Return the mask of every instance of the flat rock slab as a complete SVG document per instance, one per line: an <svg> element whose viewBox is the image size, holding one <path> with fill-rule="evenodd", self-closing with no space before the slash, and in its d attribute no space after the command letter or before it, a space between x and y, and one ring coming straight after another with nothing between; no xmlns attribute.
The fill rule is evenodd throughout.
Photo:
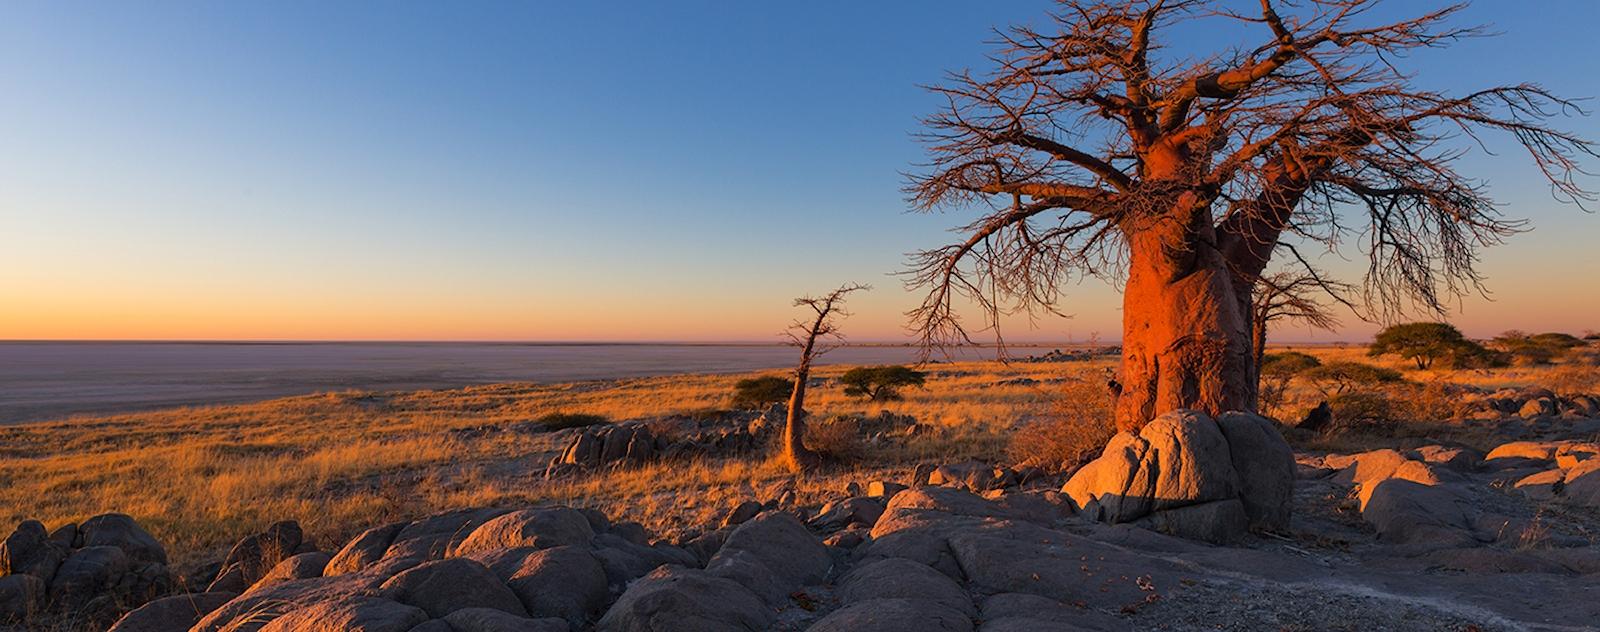
<svg viewBox="0 0 1600 632"><path fill-rule="evenodd" d="M837 610L808 628L812 632L859 632L863 631L884 632L972 632L973 624L968 615L931 600L898 598L882 598L861 601Z"/></svg>
<svg viewBox="0 0 1600 632"><path fill-rule="evenodd" d="M187 630L199 622L201 618L220 607L238 595L233 593L207 592L172 596L152 601L126 614L113 625L108 632L168 632L174 630Z"/></svg>
<svg viewBox="0 0 1600 632"><path fill-rule="evenodd" d="M928 566L902 558L890 558L867 563L851 571L840 584L837 595L844 604L853 604L876 599L895 598L918 599L932 602L944 607L970 616L976 613L972 598L956 581Z"/></svg>
<svg viewBox="0 0 1600 632"><path fill-rule="evenodd" d="M772 610L755 594L736 582L711 575L702 570L668 566L656 570L632 584L599 621L595 629L604 632L741 632L765 629L772 619Z"/></svg>

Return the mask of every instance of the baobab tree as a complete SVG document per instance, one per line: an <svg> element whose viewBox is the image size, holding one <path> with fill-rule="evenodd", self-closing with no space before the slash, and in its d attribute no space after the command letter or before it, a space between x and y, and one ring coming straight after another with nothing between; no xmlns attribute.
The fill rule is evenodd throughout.
<svg viewBox="0 0 1600 632"><path fill-rule="evenodd" d="M1273 321L1290 320L1315 328L1332 331L1339 326L1339 321L1332 311L1333 306L1321 302L1323 296L1354 310L1354 306L1344 296L1354 289L1348 284L1329 278L1319 270L1308 267L1277 272L1258 277L1253 287L1251 307L1251 334L1253 365L1259 379L1259 369L1264 356L1268 330Z"/></svg>
<svg viewBox="0 0 1600 632"><path fill-rule="evenodd" d="M801 354L795 372L794 382L788 405L785 426L782 439L782 458L792 471L799 472L814 468L820 461L819 457L804 445L805 425L805 394L810 371L814 360L835 347L844 339L836 322L850 315L843 308L846 296L854 291L869 290L869 286L858 284L846 284L821 297L805 296L794 300L794 307L807 307L813 313L792 323L784 334L791 345L800 348Z"/></svg>
<svg viewBox="0 0 1600 632"><path fill-rule="evenodd" d="M1251 335L1251 292L1275 251L1294 252L1295 243L1359 243L1371 264L1360 287L1369 311L1442 310L1447 299L1481 288L1476 252L1518 231L1522 223L1502 217L1481 184L1456 172L1460 156L1487 132L1503 133L1527 152L1561 199L1581 204L1594 198L1579 184L1580 160L1596 155L1591 142L1549 125L1551 118L1580 109L1534 84L1508 85L1454 95L1419 87L1397 64L1412 50L1445 46L1482 31L1451 25L1462 6L1454 5L1395 22L1375 23L1372 10L1379 0L1265 0L1240 12L1241 3L1198 0L1063 0L1046 28L1018 27L1002 32L990 71L954 73L933 89L947 104L924 121L928 160L907 186L918 209L982 208L958 243L913 254L907 284L927 294L909 316L928 347L972 341L955 303L961 297L975 302L992 328L1004 313L1056 311L1067 282L1092 274L1121 284L1124 297L1122 387L1115 411L1119 428L1135 428L1168 409L1256 410L1257 393ZM1216 52L1167 48L1158 43L1179 23L1256 40Z"/></svg>

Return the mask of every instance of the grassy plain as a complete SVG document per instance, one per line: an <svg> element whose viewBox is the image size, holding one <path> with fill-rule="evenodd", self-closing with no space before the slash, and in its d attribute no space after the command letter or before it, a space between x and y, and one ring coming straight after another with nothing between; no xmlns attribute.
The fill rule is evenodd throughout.
<svg viewBox="0 0 1600 632"><path fill-rule="evenodd" d="M25 518L41 519L50 527L112 510L133 515L181 560L208 555L274 520L296 519L327 545L380 522L456 507L549 501L604 507L663 530L724 509L729 498L754 496L791 478L767 460L743 458L655 464L567 481L545 481L542 470L568 434L505 430L533 426L539 417L554 412L591 413L617 420L695 413L725 407L734 382L746 374L679 376L549 385L503 384L449 390L381 393L337 392L245 404L185 408L0 427L0 525L10 526ZM1098 380L1109 360L1071 363L971 363L931 365L928 388L906 391L904 401L875 404L844 396L837 384L813 389L808 407L815 415L896 413L955 430L897 447L894 454L864 453L860 476L885 468L910 467L917 459L997 458L1003 453L1007 429L1047 411L1055 378L1076 374ZM836 469L825 476L795 482L801 495L853 473ZM848 367L821 367L816 376L834 379Z"/></svg>
<svg viewBox="0 0 1600 632"><path fill-rule="evenodd" d="M817 416L889 412L911 416L937 429L882 446L861 448L850 462L798 480L766 457L709 458L690 462L662 462L565 480L545 481L542 469L571 435L537 430L537 418L555 412L590 413L616 420L700 413L725 407L735 380L752 375L693 375L549 385L503 384L450 390L382 393L339 392L236 405L197 407L0 427L0 528L34 517L50 527L109 511L129 513L146 526L181 564L215 556L239 538L279 519L297 519L328 549L371 525L458 507L557 502L600 508L668 535L713 520L736 500L773 498L782 488L794 489L803 501L836 492L849 480L905 478L917 463L1007 459L1007 444L1021 426L1059 414L1059 393L1100 393L1114 357L1083 361L1040 363L962 363L929 365L927 388L906 391L904 400L879 404L846 397L833 379L849 367L824 366L815 373L825 382L811 391L808 408ZM1407 371L1407 379L1420 384L1449 382L1491 388L1572 382L1566 390L1594 390L1597 373L1593 367L1557 365L1462 371ZM1292 420L1321 395L1308 385L1295 385L1280 416ZM1369 361L1358 347L1297 348L1322 358ZM1442 425L1420 424L1418 433L1438 432ZM1375 362L1397 368L1399 361Z"/></svg>

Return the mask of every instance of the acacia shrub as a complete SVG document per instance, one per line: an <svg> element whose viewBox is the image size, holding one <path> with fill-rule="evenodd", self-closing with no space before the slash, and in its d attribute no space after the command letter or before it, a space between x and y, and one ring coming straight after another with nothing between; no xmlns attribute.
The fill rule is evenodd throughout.
<svg viewBox="0 0 1600 632"><path fill-rule="evenodd" d="M1567 354L1573 349L1586 346L1583 340L1569 334L1553 332L1530 335L1519 330L1509 330L1493 339L1491 343L1503 352L1509 355L1516 364L1524 366L1532 366L1549 364L1556 358Z"/></svg>
<svg viewBox="0 0 1600 632"><path fill-rule="evenodd" d="M838 379L845 385L845 394L851 396L865 396L871 401L890 401L902 399L900 389L906 387L920 387L925 384L926 374L902 365L856 367L849 370Z"/></svg>
<svg viewBox="0 0 1600 632"><path fill-rule="evenodd" d="M1401 401L1397 405L1398 415L1403 415L1405 420L1415 422L1434 422L1447 421L1460 418L1468 412L1469 408L1463 395L1467 388L1462 386L1441 381L1430 381L1419 386L1404 389L1401 395Z"/></svg>
<svg viewBox="0 0 1600 632"><path fill-rule="evenodd" d="M1404 382L1403 376L1397 371L1364 363L1349 361L1334 361L1305 370L1300 375L1312 382L1326 395L1335 395L1347 393L1359 387L1369 387Z"/></svg>
<svg viewBox="0 0 1600 632"><path fill-rule="evenodd" d="M1465 368L1495 364L1493 354L1479 344L1468 339L1455 327L1446 323L1428 322L1418 322L1390 326L1379 332L1368 349L1369 356L1395 355L1410 361L1420 370L1431 368L1437 361L1444 360L1451 368Z"/></svg>

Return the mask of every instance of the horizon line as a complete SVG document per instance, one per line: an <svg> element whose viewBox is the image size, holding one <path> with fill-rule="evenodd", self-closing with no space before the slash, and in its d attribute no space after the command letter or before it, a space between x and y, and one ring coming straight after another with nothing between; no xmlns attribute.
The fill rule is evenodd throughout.
<svg viewBox="0 0 1600 632"><path fill-rule="evenodd" d="M771 346L787 347L795 345L781 341L733 340L526 340L504 339L295 339L255 338L226 339L102 338L28 338L8 339L0 338L0 344L139 344L252 345L383 344L443 344L529 346ZM1121 339L1095 341L1030 341L967 343L936 346L940 348L1049 347L1121 346ZM841 347L919 347L916 341L878 340L842 341ZM1269 346L1308 346L1355 343L1349 339L1318 341L1287 341L1269 344Z"/></svg>

